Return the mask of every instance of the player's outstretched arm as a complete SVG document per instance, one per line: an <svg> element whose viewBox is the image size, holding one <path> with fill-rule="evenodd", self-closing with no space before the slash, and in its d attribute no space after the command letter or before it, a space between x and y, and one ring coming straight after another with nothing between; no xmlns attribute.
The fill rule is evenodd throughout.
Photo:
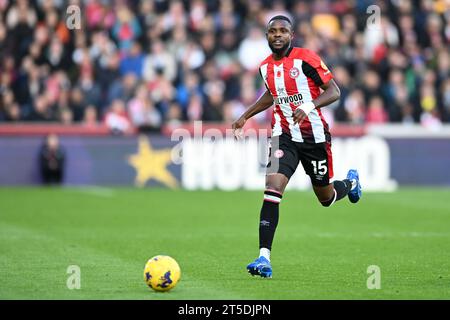
<svg viewBox="0 0 450 320"><path fill-rule="evenodd" d="M340 90L333 78L330 81L320 87L324 90L315 100L310 102L303 104L295 110L293 115L294 123L301 123L305 119L309 112L316 108L320 108L328 105L332 103L340 98Z"/></svg>
<svg viewBox="0 0 450 320"><path fill-rule="evenodd" d="M240 135L240 132L243 127L248 119L272 106L273 104L273 98L269 90L266 90L264 94L250 107L242 114L240 118L233 122L232 127L234 135L237 137Z"/></svg>

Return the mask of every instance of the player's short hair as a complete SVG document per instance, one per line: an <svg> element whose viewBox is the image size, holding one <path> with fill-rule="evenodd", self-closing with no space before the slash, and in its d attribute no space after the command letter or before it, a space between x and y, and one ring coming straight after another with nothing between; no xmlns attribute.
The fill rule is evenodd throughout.
<svg viewBox="0 0 450 320"><path fill-rule="evenodd" d="M270 24L272 21L277 20L283 20L288 22L291 26L292 28L292 23L290 19L286 16L282 15L277 15L273 17L269 20L268 24Z"/></svg>

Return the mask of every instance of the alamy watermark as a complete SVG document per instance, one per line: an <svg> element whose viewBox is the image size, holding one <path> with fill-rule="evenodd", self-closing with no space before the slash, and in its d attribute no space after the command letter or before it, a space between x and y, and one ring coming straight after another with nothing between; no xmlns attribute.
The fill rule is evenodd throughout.
<svg viewBox="0 0 450 320"><path fill-rule="evenodd" d="M69 265L66 272L69 276L67 279L66 283L67 287L69 290L80 289L81 287L81 270L79 266L77 265Z"/></svg>
<svg viewBox="0 0 450 320"><path fill-rule="evenodd" d="M366 13L370 15L367 20L367 21L366 25L368 29L380 29L381 27L381 8L377 5L371 5L367 7L366 12Z"/></svg>
<svg viewBox="0 0 450 320"><path fill-rule="evenodd" d="M217 146L221 144L225 144L229 152L237 157L244 156L242 152L242 147L257 140L257 159L260 166L267 165L268 156L271 151L276 152L279 148L278 139L271 139L271 130L263 128L256 129L252 128L234 130L230 128L223 130L206 125L204 126L202 121L194 121L193 126L189 128L178 128L172 131L171 136L171 141L179 143L172 148L172 155L171 159L174 164L183 164L183 159L182 144L191 142L200 143L203 147L208 148L211 146ZM271 164L272 170L277 170L279 161L275 154L271 159Z"/></svg>
<svg viewBox="0 0 450 320"><path fill-rule="evenodd" d="M70 30L80 30L81 28L81 10L79 6L75 5L71 5L67 7L66 14L66 27Z"/></svg>
<svg viewBox="0 0 450 320"><path fill-rule="evenodd" d="M370 276L368 278L366 283L369 290L376 289L381 289L381 270L379 266L375 265L371 265L367 267L367 272Z"/></svg>

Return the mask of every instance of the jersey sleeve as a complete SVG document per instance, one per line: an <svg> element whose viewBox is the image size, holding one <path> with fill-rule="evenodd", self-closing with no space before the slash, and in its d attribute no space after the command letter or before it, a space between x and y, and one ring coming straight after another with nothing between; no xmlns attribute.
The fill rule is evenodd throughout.
<svg viewBox="0 0 450 320"><path fill-rule="evenodd" d="M258 70L259 70L259 73L267 90L269 90L269 87L268 86L266 77L263 74L261 69L261 65Z"/></svg>
<svg viewBox="0 0 450 320"><path fill-rule="evenodd" d="M308 50L304 57L302 68L305 75L313 80L316 85L320 86L330 81L333 77L331 72L320 57L312 51Z"/></svg>

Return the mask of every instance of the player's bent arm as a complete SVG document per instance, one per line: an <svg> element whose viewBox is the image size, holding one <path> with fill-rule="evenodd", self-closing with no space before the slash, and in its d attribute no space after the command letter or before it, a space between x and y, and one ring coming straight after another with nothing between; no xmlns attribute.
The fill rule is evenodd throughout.
<svg viewBox="0 0 450 320"><path fill-rule="evenodd" d="M331 79L331 80L321 86L321 88L325 91L317 97L313 102L315 106L315 108L320 108L328 105L332 103L340 98L340 90L337 84L334 79Z"/></svg>
<svg viewBox="0 0 450 320"><path fill-rule="evenodd" d="M244 113L241 117L232 124L232 128L236 130L242 128L245 124L246 121L255 115L267 109L271 106L273 105L273 98L269 90L266 90L262 96L250 107Z"/></svg>
<svg viewBox="0 0 450 320"><path fill-rule="evenodd" d="M312 110L326 106L332 103L340 98L340 90L333 78L325 84L321 85L321 87L324 91L314 100L309 102L304 103L297 108L294 113L293 118L295 123L301 123L307 116Z"/></svg>

